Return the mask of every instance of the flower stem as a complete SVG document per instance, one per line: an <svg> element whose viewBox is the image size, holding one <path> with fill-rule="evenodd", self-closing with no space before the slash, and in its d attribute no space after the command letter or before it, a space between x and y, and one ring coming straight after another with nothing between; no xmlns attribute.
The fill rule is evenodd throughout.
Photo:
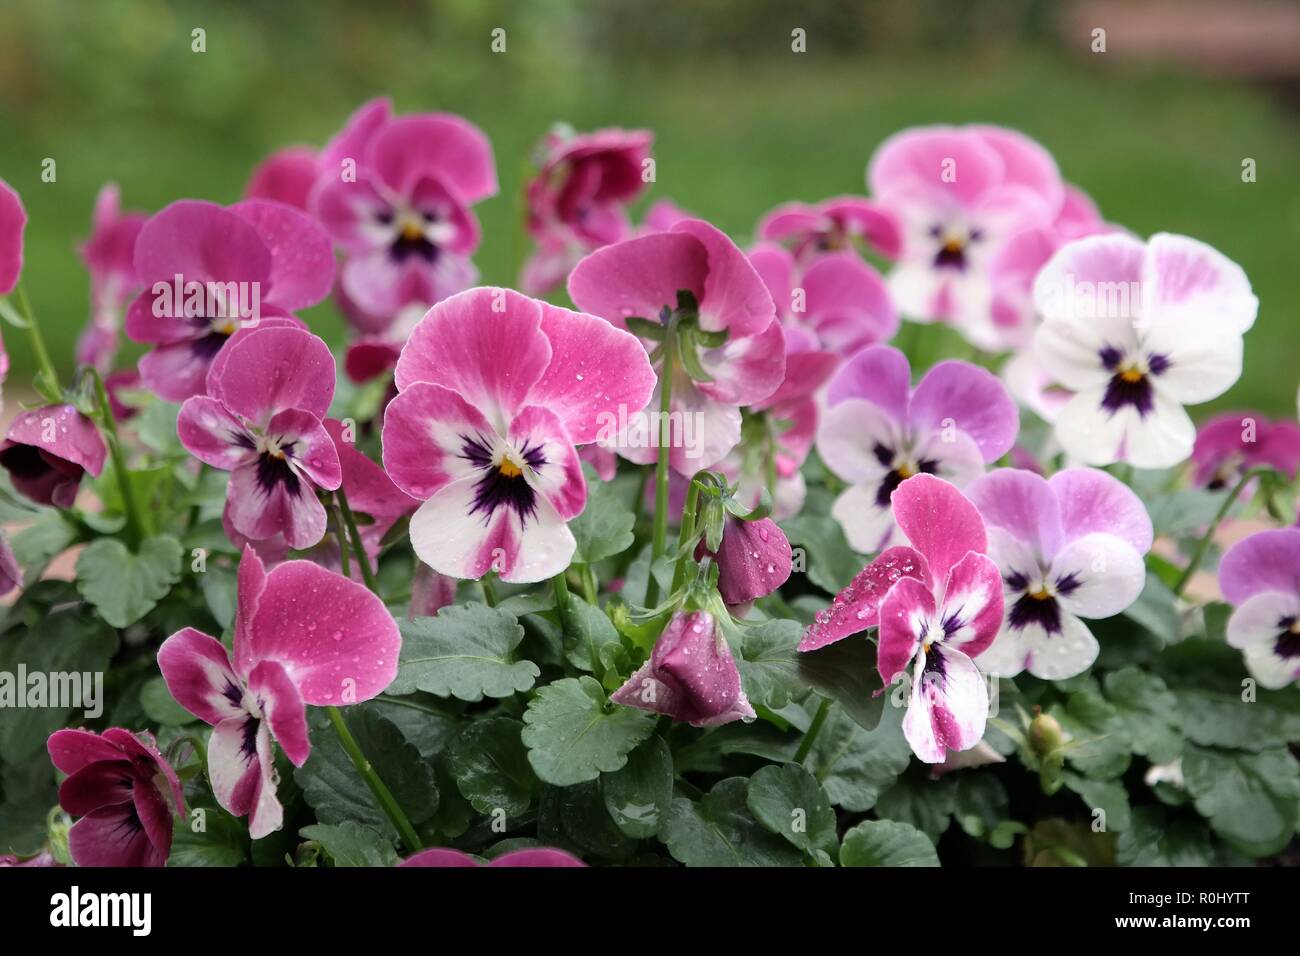
<svg viewBox="0 0 1300 956"><path fill-rule="evenodd" d="M338 708L329 705L325 709L345 750L381 807L398 832L411 853L422 849L422 844L414 828L389 789L379 777L357 743Z"/></svg>
<svg viewBox="0 0 1300 956"><path fill-rule="evenodd" d="M1243 490L1250 481L1271 473L1272 469L1266 467L1252 469L1245 472L1226 497L1205 533L1200 540L1192 558L1173 589L1176 595L1182 595L1204 559L1207 553L1219 526Z"/></svg>
<svg viewBox="0 0 1300 956"><path fill-rule="evenodd" d="M658 452L655 469L655 510L652 537L650 570L648 576L644 605L652 608L658 601L659 586L654 574L654 565L664 553L667 537L669 494L671 427L671 395L676 363L677 324L675 315L667 324L663 346L664 356L660 380L660 414L658 436Z"/></svg>
<svg viewBox="0 0 1300 956"><path fill-rule="evenodd" d="M112 460L115 477L123 501L128 539L133 547L138 546L145 534L142 512L136 500L134 487L126 463L112 410L104 384L98 370L90 368L89 373L93 381L100 428L104 435Z"/></svg>
<svg viewBox="0 0 1300 956"><path fill-rule="evenodd" d="M487 607L492 608L497 607L498 599L495 587L492 580L492 572L490 571L484 575L480 581L485 603Z"/></svg>
<svg viewBox="0 0 1300 956"><path fill-rule="evenodd" d="M596 576L591 564L583 564L581 571L581 576L585 599L594 606L598 604L598 586Z"/></svg>
<svg viewBox="0 0 1300 956"><path fill-rule="evenodd" d="M695 531L699 497L701 485L698 479L693 478L688 488L687 496L682 515L679 532L679 551L683 552ZM674 571L671 593L676 593L685 581L686 562L689 556L680 552Z"/></svg>
<svg viewBox="0 0 1300 956"><path fill-rule="evenodd" d="M832 701L828 698L822 697L818 709L808 730L805 734L793 759L795 763L802 763L807 758L818 735L826 721Z"/></svg>
<svg viewBox="0 0 1300 956"><path fill-rule="evenodd" d="M57 373L52 362L37 321L23 286L20 282L15 289L20 311L25 322L39 373L38 391L47 398L58 396L61 391Z"/></svg>
<svg viewBox="0 0 1300 956"><path fill-rule="evenodd" d="M372 568L343 487L341 485L334 493L347 530L347 535L351 540L353 553L357 562L364 582L367 588L379 596L379 586Z"/></svg>

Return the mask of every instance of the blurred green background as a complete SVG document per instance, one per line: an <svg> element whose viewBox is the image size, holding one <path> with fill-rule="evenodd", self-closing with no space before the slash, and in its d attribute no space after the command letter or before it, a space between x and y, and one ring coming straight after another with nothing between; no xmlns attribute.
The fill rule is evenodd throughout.
<svg viewBox="0 0 1300 956"><path fill-rule="evenodd" d="M1213 407L1248 406L1291 416L1296 411L1300 227L1300 133L1294 112L1296 79L1277 67L1209 73L1197 61L1135 56L1128 20L1108 21L1105 7L1030 0L981 3L931 0L790 3L777 0L543 0L499 4L472 0L193 2L154 0L6 0L0 7L0 175L20 191L30 213L25 283L57 355L65 365L87 312L88 282L73 247L88 231L92 201L102 182L118 181L126 207L154 210L181 196L235 201L255 164L269 151L294 142L321 144L365 98L390 93L399 111L451 110L482 126L494 144L503 191L477 208L486 237L477 259L485 282L512 285L522 253L518 199L531 147L551 124L647 126L655 131L658 181L647 198L671 198L747 242L759 216L778 202L862 191L864 166L879 141L898 128L920 123L984 121L1015 126L1042 141L1109 217L1141 234L1162 230L1191 233L1243 264L1262 302L1259 323L1247 337L1243 380ZM29 348L18 330L5 329L14 364L9 390L20 393L30 378ZM314 329L339 340L340 322L328 303L306 314ZM1089 25L1108 29L1108 53L1092 54ZM41 160L57 160L57 183L40 182ZM507 52L490 52L491 30L506 29ZM1258 182L1241 182L1244 157L1257 160ZM191 52L191 30L206 30L206 53ZM807 32L807 53L790 51L795 27Z"/></svg>

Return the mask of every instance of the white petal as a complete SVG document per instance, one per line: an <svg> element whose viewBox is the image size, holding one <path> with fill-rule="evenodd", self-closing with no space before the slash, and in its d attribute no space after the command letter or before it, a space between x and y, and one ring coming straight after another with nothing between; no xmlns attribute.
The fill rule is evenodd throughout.
<svg viewBox="0 0 1300 956"><path fill-rule="evenodd" d="M884 548L894 534L895 524L891 507L882 508L876 502L877 484L860 484L851 486L838 497L832 507L832 516L839 522L851 547L864 554L871 554Z"/></svg>
<svg viewBox="0 0 1300 956"><path fill-rule="evenodd" d="M1110 617L1121 612L1137 600L1145 584L1145 564L1140 554L1129 544L1116 536L1099 531L1080 537L1061 548L1052 561L1049 583L1058 589L1057 599L1062 608L1080 616L1095 619ZM1073 587L1068 590L1061 585L1063 581L1071 582Z"/></svg>

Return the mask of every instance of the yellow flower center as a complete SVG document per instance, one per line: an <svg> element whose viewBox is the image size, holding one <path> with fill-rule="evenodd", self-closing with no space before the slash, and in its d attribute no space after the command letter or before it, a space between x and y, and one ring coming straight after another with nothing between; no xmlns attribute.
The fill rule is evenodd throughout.
<svg viewBox="0 0 1300 956"><path fill-rule="evenodd" d="M1031 592L1028 596L1035 600L1049 600L1052 598L1052 594L1044 587L1040 587L1038 591Z"/></svg>
<svg viewBox="0 0 1300 956"><path fill-rule="evenodd" d="M1127 365L1122 367L1119 373L1119 377L1124 381L1128 383L1137 383L1143 380L1144 374L1141 369L1133 365Z"/></svg>
<svg viewBox="0 0 1300 956"><path fill-rule="evenodd" d="M417 223L413 221L408 221L403 226L401 232L402 239L412 242L422 239L424 235L422 227Z"/></svg>
<svg viewBox="0 0 1300 956"><path fill-rule="evenodd" d="M519 477L522 473L521 467L508 457L504 457L499 464L498 468L501 475L510 478Z"/></svg>

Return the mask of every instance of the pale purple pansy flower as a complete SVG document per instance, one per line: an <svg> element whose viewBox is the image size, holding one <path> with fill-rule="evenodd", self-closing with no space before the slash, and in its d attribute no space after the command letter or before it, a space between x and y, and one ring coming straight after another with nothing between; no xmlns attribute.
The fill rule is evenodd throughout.
<svg viewBox="0 0 1300 956"><path fill-rule="evenodd" d="M27 218L23 205L17 193L4 180L0 178L0 296L8 295L16 286L22 269L23 257L23 239Z"/></svg>
<svg viewBox="0 0 1300 956"><path fill-rule="evenodd" d="M335 263L327 235L310 217L284 204L262 200L246 200L228 208L197 200L180 200L161 210L145 223L135 244L134 263L143 290L127 309L125 328L130 339L156 345L138 364L143 383L159 397L176 402L204 393L208 368L235 332L246 327L300 325L289 313L321 302L332 286Z"/></svg>
<svg viewBox="0 0 1300 956"><path fill-rule="evenodd" d="M1294 479L1300 466L1300 425L1293 421L1282 420L1272 421L1256 412L1227 412L1214 417L1199 428L1192 453L1193 481L1197 486L1220 490L1231 487L1247 472L1257 467L1271 467Z"/></svg>
<svg viewBox="0 0 1300 956"><path fill-rule="evenodd" d="M1208 245L1184 236L1157 234L1145 243L1124 233L1081 238L1061 248L1040 272L1034 284L1034 303L1043 320L1034 337L1034 355L1055 381L1075 393L1056 415L1055 434L1067 453L1084 464L1103 465L1122 460L1140 468L1163 468L1183 462L1192 452L1196 431L1183 406L1209 401L1225 392L1241 376L1243 335L1254 323L1259 304L1242 269Z"/></svg>
<svg viewBox="0 0 1300 956"><path fill-rule="evenodd" d="M543 154L537 175L526 185L527 227L538 248L524 265L520 288L528 295L543 295L562 285L574 265L591 250L628 238L633 232L626 208L645 188L644 168L654 137L650 131L612 128L577 135L552 132L542 143Z"/></svg>
<svg viewBox="0 0 1300 956"><path fill-rule="evenodd" d="M311 192L321 172L320 159L316 150L308 146L297 145L286 147L271 154L255 168L245 189L244 196L250 199L262 199L280 202L306 212Z"/></svg>
<svg viewBox="0 0 1300 956"><path fill-rule="evenodd" d="M103 439L95 425L71 404L46 406L20 413L11 423L5 440L0 446L0 464L9 474L15 490L39 504L68 508L73 506L83 475L88 472L96 478L102 472L107 453Z"/></svg>
<svg viewBox="0 0 1300 956"><path fill-rule="evenodd" d="M690 362L703 374L694 379L679 367L673 375L669 421L669 455L672 468L686 476L720 462L741 440L741 406L755 405L772 395L783 381L785 370L784 335L769 290L742 251L723 233L702 220L681 220L666 232L649 234L604 247L583 259L571 273L567 289L578 307L623 328L628 317L663 323L679 306L679 292L691 293L698 308L699 330L707 335L726 335L724 343L712 347L692 336ZM658 460L660 416L631 416L612 443L623 457L640 465ZM658 387L650 407L659 409Z"/></svg>
<svg viewBox="0 0 1300 956"><path fill-rule="evenodd" d="M617 417L642 411L655 380L645 351L633 336L598 318L549 305L505 289L479 288L454 296L434 306L412 332L394 372L399 393L386 407L383 429L383 459L386 471L401 490L423 502L410 521L410 537L417 556L438 572L458 578L477 578L494 569L508 582L536 582L566 569L577 545L566 524L585 507L586 485L575 446L592 443Z"/></svg>
<svg viewBox="0 0 1300 956"><path fill-rule="evenodd" d="M712 555L719 568L718 589L725 604L732 606L744 605L772 593L785 583L792 571L792 550L786 535L770 517L748 522L729 514L725 520L723 534L716 554ZM702 539L696 550L697 560L710 552Z"/></svg>
<svg viewBox="0 0 1300 956"><path fill-rule="evenodd" d="M90 237L79 250L91 277L91 316L77 343L76 358L78 363L91 365L106 374L111 368L118 349L121 314L127 302L139 292L140 286L134 263L134 247L139 234L148 217L144 212L122 212L120 205L120 194L117 185L110 183L101 188L95 203Z"/></svg>
<svg viewBox="0 0 1300 956"><path fill-rule="evenodd" d="M171 694L183 708L214 727L208 746L208 775L219 804L235 816L249 815L250 836L256 840L280 828L284 811L276 796L273 740L295 766L302 766L311 751L305 706L342 706L367 701L383 691L395 678L401 641L397 626L380 599L364 587L307 561L289 561L268 572L251 548L245 548L239 567L233 657L217 639L190 627L171 635L158 650L158 664Z"/></svg>
<svg viewBox="0 0 1300 956"><path fill-rule="evenodd" d="M893 215L876 203L863 197L839 196L814 204L795 202L784 203L765 215L758 225L757 234L759 238L788 246L797 260L806 265L823 254L844 251L856 252L859 243L888 259L895 259L901 251L900 225Z"/></svg>
<svg viewBox="0 0 1300 956"><path fill-rule="evenodd" d="M180 411L177 430L184 446L203 463L232 473L227 492L227 514L237 533L256 542L282 533L289 547L301 549L318 543L326 531L326 515L316 489L335 490L343 474L335 446L322 421L332 399L335 380L335 361L324 341L304 330L293 328L259 328L240 331L209 370L207 395L187 399Z"/></svg>
<svg viewBox="0 0 1300 956"><path fill-rule="evenodd" d="M391 319L404 307L414 302L430 305L471 286L478 276L469 258L480 242L480 228L470 206L497 193L497 176L490 143L480 129L455 114L429 113L386 119L367 131L359 127L353 138L355 171L336 169L328 159L322 163L324 171L310 201L310 207L346 255L339 277L340 294L364 314ZM345 147L328 147L331 154Z"/></svg>
<svg viewBox="0 0 1300 956"><path fill-rule="evenodd" d="M500 868L555 868L586 867L585 863L563 850L541 847L520 849L505 853L484 864L469 854L455 849L439 847L420 851L399 863L400 867L475 868L483 865Z"/></svg>
<svg viewBox="0 0 1300 956"><path fill-rule="evenodd" d="M1300 678L1300 529L1292 528L1258 532L1233 545L1224 555L1219 568L1219 583L1225 599L1235 607L1227 626L1227 642L1242 651L1248 672L1266 689L1282 688Z"/></svg>
<svg viewBox="0 0 1300 956"><path fill-rule="evenodd" d="M902 241L897 263L889 275L890 292L903 315L921 322L938 321L952 323L977 346L984 347L991 337L994 290L989 267L1006 242L1023 230L1052 225L1065 202L1065 188L1054 160L1041 145L1015 131L989 126L931 126L904 130L885 141L872 157L867 175L872 198L901 223Z"/></svg>
<svg viewBox="0 0 1300 956"><path fill-rule="evenodd" d="M115 726L98 735L87 730L65 729L51 734L46 747L55 768L68 775L59 788L59 804L65 812L81 818L68 830L68 850L74 862L81 867L164 867L171 848L174 816L186 814L181 784L174 770L157 749L154 739L147 733L135 734Z"/></svg>
<svg viewBox="0 0 1300 956"><path fill-rule="evenodd" d="M713 726L737 720L752 720L756 715L742 688L740 676L728 643L709 611L676 611L655 644L650 659L627 680L610 698L615 703L666 715L679 722L687 722L698 727Z"/></svg>
<svg viewBox="0 0 1300 956"><path fill-rule="evenodd" d="M1120 613L1136 600L1145 586L1145 556L1154 540L1151 521L1141 500L1121 481L1097 469L1077 468L1064 470L1047 479L1026 470L1000 469L975 479L965 492L979 510L988 529L989 553L1002 573L1006 614L996 641L976 659L983 671L1010 678L1025 670L1044 680L1060 680L1084 672L1096 659L1100 645L1082 618L1101 619Z"/></svg>
<svg viewBox="0 0 1300 956"><path fill-rule="evenodd" d="M933 365L913 391L910 386L910 368L904 354L889 346L874 346L852 357L829 384L826 411L817 435L817 450L830 471L852 485L837 498L832 511L853 548L868 554L889 544L894 526L889 497L900 482L918 473L935 474L962 487L1010 449L1019 430L1018 408L1000 381L985 369L954 359Z"/></svg>

